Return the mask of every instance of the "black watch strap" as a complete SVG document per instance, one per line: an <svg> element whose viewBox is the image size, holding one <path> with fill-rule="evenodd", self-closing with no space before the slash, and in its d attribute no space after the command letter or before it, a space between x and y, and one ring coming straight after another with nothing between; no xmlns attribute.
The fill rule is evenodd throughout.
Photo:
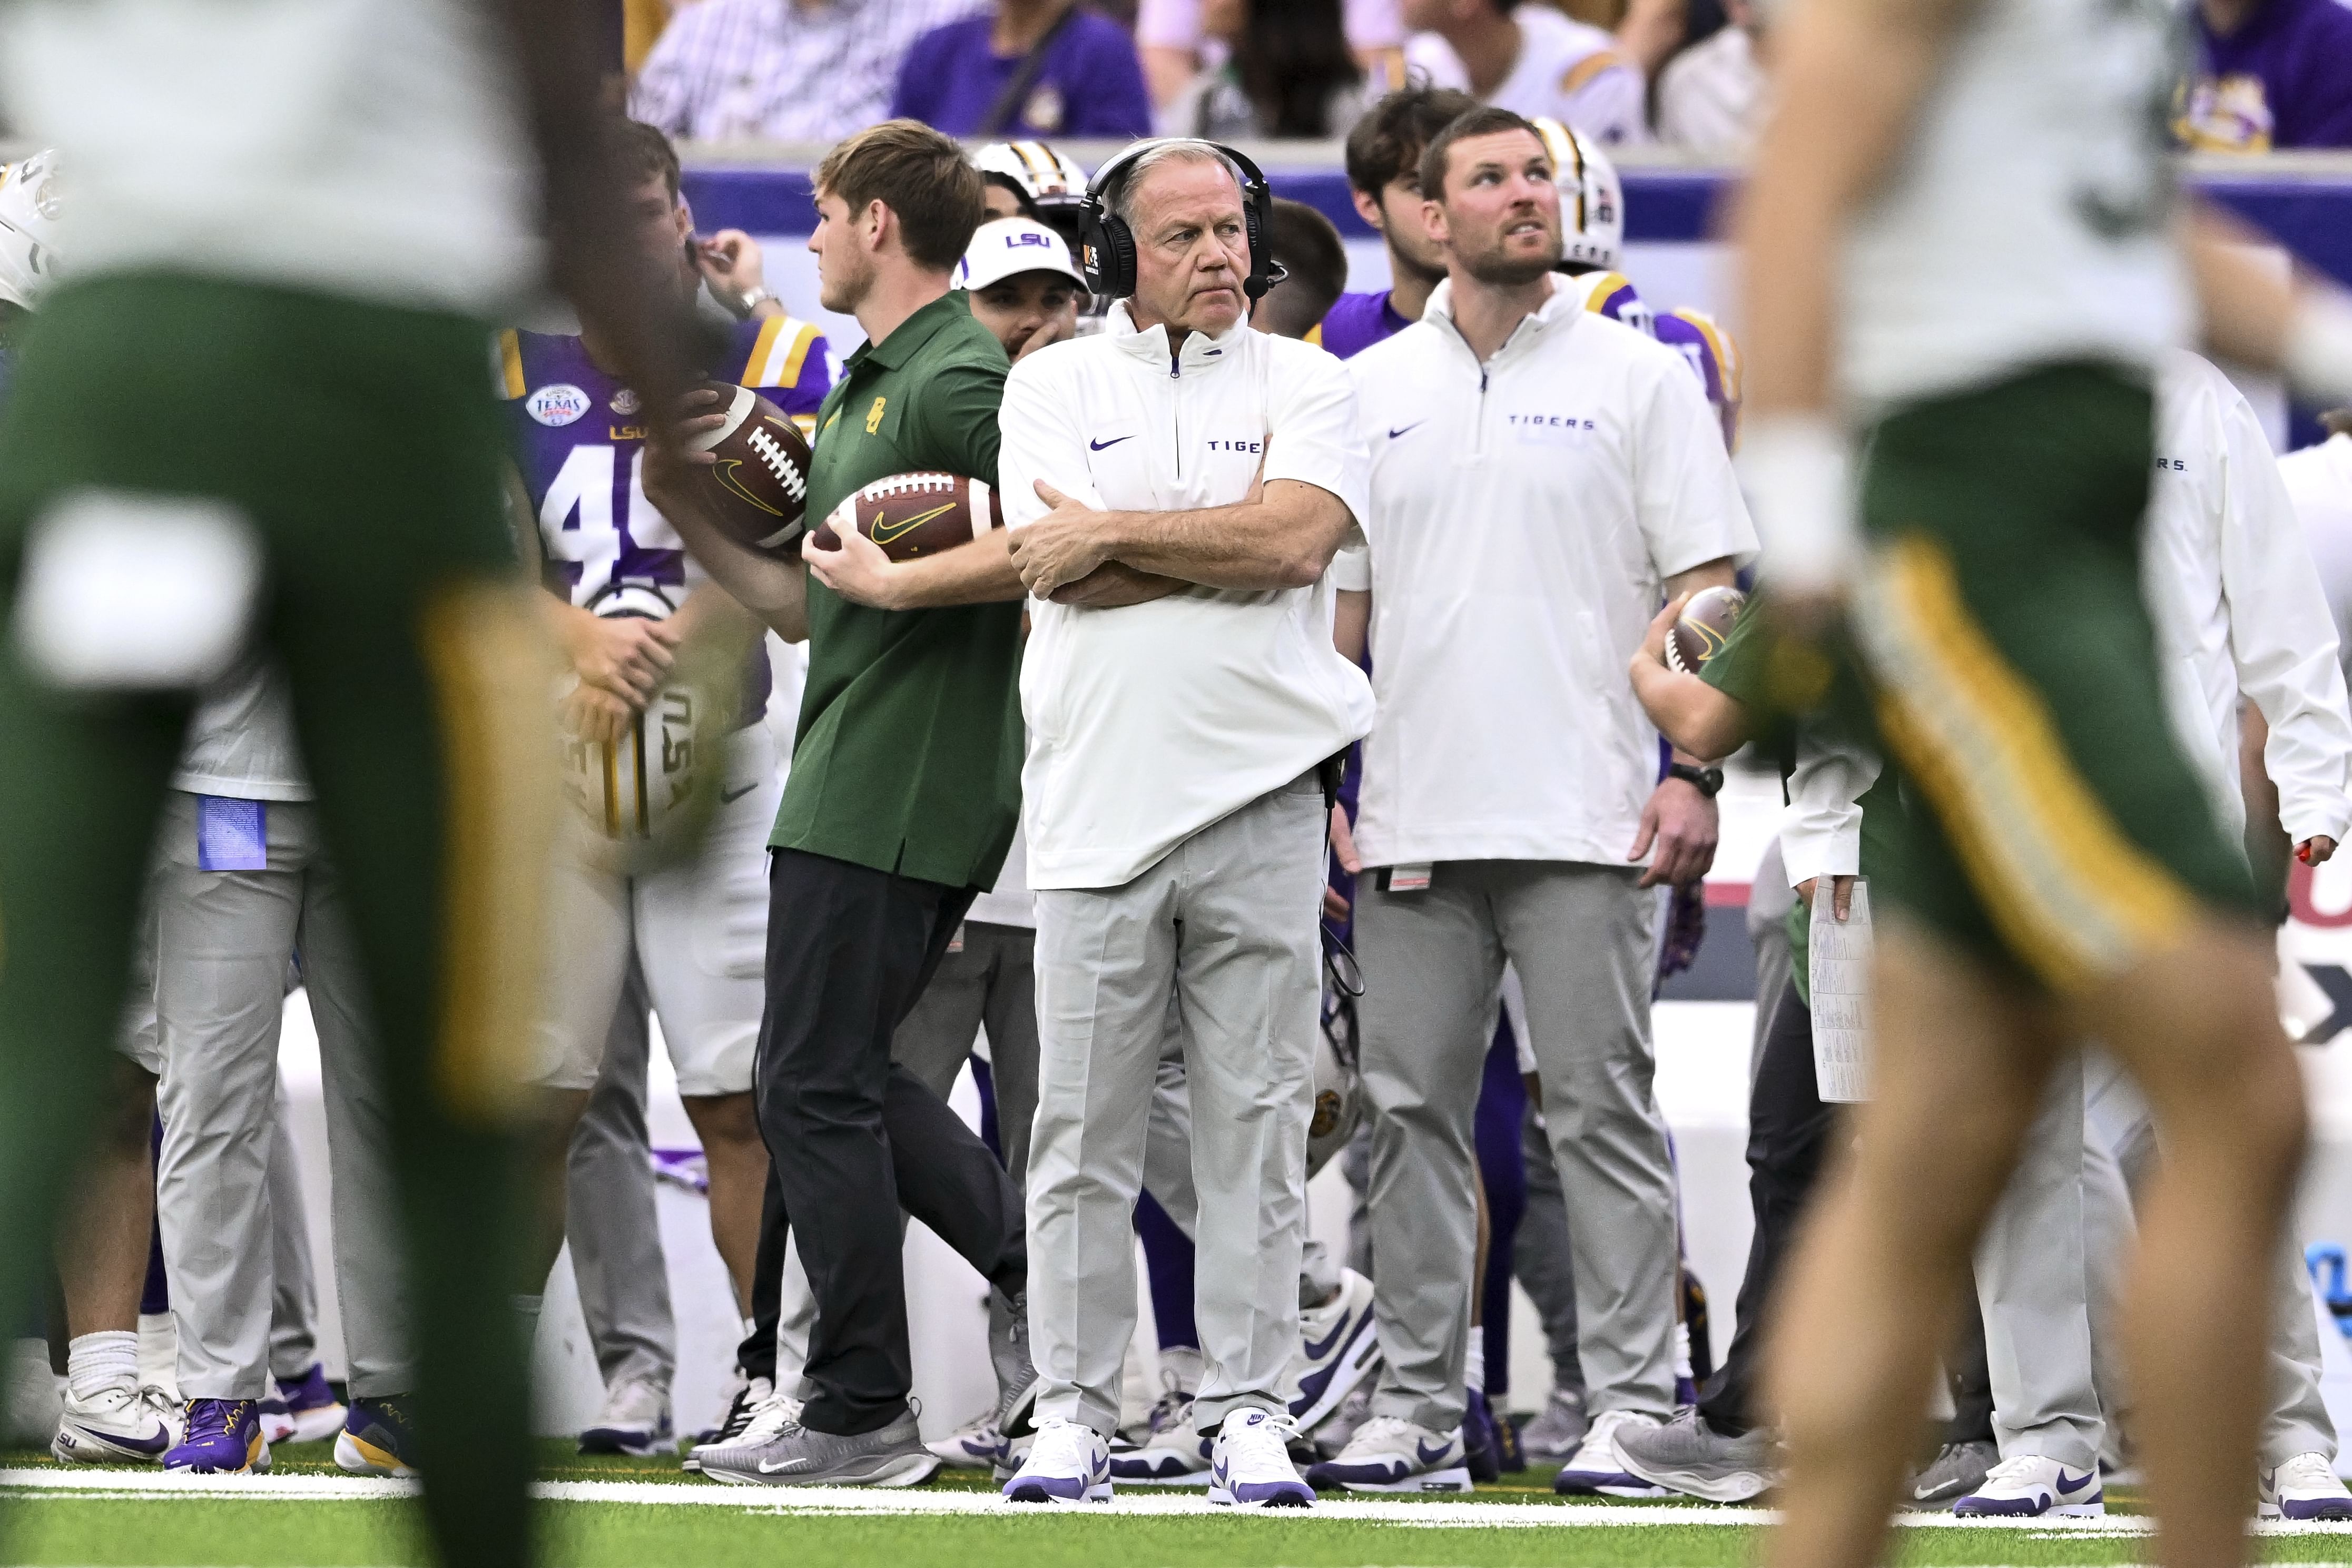
<svg viewBox="0 0 2352 1568"><path fill-rule="evenodd" d="M1724 781L1724 772L1718 768L1703 768L1677 762L1670 764L1666 771L1667 777L1680 779L1690 784L1706 797L1712 799L1719 792Z"/></svg>

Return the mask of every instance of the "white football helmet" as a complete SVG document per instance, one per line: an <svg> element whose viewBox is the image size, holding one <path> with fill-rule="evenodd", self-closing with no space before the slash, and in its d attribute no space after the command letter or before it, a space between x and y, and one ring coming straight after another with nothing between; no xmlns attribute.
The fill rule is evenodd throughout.
<svg viewBox="0 0 2352 1568"><path fill-rule="evenodd" d="M61 203L57 154L52 149L33 153L13 165L0 166L0 302L33 309L41 293L54 283L58 271L57 232Z"/></svg>
<svg viewBox="0 0 2352 1568"><path fill-rule="evenodd" d="M723 727L718 709L725 695L689 676L676 676L656 693L615 742L596 742L565 733L560 737L565 789L583 818L593 862L634 872L671 861L690 851L709 820L723 758ZM649 585L631 582L612 584L589 607L597 616L667 620L674 609L667 594Z"/></svg>
<svg viewBox="0 0 2352 1568"><path fill-rule="evenodd" d="M1553 161L1561 198L1565 262L1605 269L1618 268L1625 228L1623 192L1618 173L1598 142L1556 120L1539 117L1533 122Z"/></svg>
<svg viewBox="0 0 2352 1568"><path fill-rule="evenodd" d="M1087 174L1077 163L1042 141L988 143L973 154L973 164L983 173L995 173L1010 180L1025 193L1043 217L1052 211L1073 210L1083 202L1087 187Z"/></svg>

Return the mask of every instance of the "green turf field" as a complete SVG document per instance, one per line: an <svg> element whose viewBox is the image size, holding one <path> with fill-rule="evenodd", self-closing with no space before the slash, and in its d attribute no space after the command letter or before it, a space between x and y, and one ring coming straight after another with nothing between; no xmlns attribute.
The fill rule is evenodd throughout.
<svg viewBox="0 0 2352 1568"><path fill-rule="evenodd" d="M1710 1568L1749 1562L1756 1537L1754 1512L1672 1504L1559 1502L1549 1490L1549 1471L1522 1472L1462 1500L1331 1500L1313 1516L1212 1511L1197 1492L1133 1489L1109 1508L1008 1511L977 1476L954 1474L919 1491L845 1494L720 1487L681 1477L673 1461L584 1459L551 1442L544 1458L545 1562L554 1568L737 1568L836 1564L850 1568L1367 1568L1370 1566ZM121 1568L383 1568L428 1561L411 1507L394 1484L340 1478L323 1444L279 1448L276 1474L187 1485L146 1470L65 1469L36 1453L0 1453L0 1559L11 1563L118 1565ZM2127 1501L2109 1520L2015 1526L1908 1525L1897 1533L1898 1562L1917 1564L2118 1564L2147 1561L2151 1543ZM2352 1531L2266 1533L2257 1545L2264 1562L2352 1562Z"/></svg>

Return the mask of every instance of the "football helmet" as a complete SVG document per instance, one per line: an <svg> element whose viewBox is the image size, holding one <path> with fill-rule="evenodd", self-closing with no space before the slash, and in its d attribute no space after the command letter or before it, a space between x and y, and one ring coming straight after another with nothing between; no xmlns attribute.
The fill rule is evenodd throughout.
<svg viewBox="0 0 2352 1568"><path fill-rule="evenodd" d="M1541 117L1532 121L1553 161L1561 198L1564 263L1603 269L1619 267L1624 233L1624 200L1620 176L1598 142L1556 120Z"/></svg>
<svg viewBox="0 0 2352 1568"><path fill-rule="evenodd" d="M0 302L34 309L41 294L55 282L58 267L57 234L61 189L58 177L58 155L53 149L34 152L13 165L0 166Z"/></svg>

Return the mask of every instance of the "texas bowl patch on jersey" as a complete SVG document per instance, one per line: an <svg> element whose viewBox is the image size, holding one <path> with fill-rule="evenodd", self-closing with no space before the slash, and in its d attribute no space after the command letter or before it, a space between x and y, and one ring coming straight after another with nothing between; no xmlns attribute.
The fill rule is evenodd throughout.
<svg viewBox="0 0 2352 1568"><path fill-rule="evenodd" d="M691 449L716 453L716 465L698 469L711 521L740 544L784 559L795 555L804 528L811 450L799 425L773 403L746 387L720 385L718 390L728 395L721 426L693 437Z"/></svg>
<svg viewBox="0 0 2352 1568"><path fill-rule="evenodd" d="M592 401L582 388L566 383L558 383L541 387L531 392L525 401L526 413L540 424L554 427L569 425L585 415L592 408Z"/></svg>
<svg viewBox="0 0 2352 1568"><path fill-rule="evenodd" d="M1001 501L986 482L944 472L909 472L874 481L847 497L815 530L813 543L819 549L839 549L839 532L853 527L880 546L890 559L903 560L954 548L1003 525Z"/></svg>

